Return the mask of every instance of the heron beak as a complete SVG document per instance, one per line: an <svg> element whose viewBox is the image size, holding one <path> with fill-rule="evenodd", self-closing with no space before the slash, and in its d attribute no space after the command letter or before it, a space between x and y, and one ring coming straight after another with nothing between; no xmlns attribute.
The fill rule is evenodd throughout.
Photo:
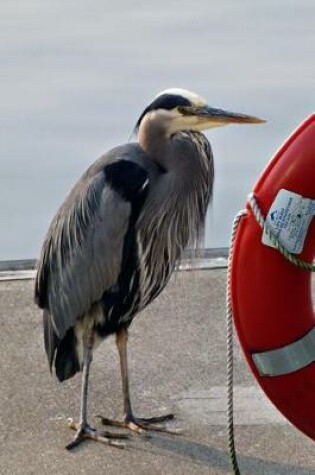
<svg viewBox="0 0 315 475"><path fill-rule="evenodd" d="M258 124L266 122L266 121L257 117L223 110L214 108L207 106L201 107L181 107L180 112L184 115L191 115L196 117L198 122L203 128L212 127L222 126L233 123L242 124Z"/></svg>

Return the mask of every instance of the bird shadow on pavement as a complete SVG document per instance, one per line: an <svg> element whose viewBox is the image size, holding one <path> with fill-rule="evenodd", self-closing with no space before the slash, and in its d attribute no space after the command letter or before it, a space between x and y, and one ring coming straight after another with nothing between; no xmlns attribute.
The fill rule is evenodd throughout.
<svg viewBox="0 0 315 475"><path fill-rule="evenodd" d="M179 437L173 437L162 435L154 435L147 439L152 448L135 446L138 450L151 451L157 454L165 456L174 455L186 458L197 465L208 466L209 468L222 470L224 472L229 472L231 467L227 452L202 444L186 439L183 436ZM260 458L242 455L238 455L238 460L242 475L250 475L262 473L265 475L315 475L315 471L308 468L302 468L295 465L278 462L267 461Z"/></svg>

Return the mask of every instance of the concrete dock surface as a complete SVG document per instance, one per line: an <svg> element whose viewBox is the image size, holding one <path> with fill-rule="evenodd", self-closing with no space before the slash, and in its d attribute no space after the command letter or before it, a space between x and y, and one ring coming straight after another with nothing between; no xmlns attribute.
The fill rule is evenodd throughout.
<svg viewBox="0 0 315 475"><path fill-rule="evenodd" d="M171 411L175 412L176 420L169 423L167 427L184 429L180 437L151 431L150 438L131 434L123 450L88 441L69 453L64 448L74 435L67 426L67 417L78 417L80 393L80 374L60 385L50 374L43 346L41 313L33 303L33 279L0 281L0 475L90 474L125 475L203 475L232 473L227 452L226 427L226 351L225 296L226 269L205 270L177 272L168 286L158 299L136 318L131 327L129 343L129 360L133 405L138 416L158 415ZM315 475L315 443L298 431L277 412L262 393L249 373L238 344L235 340L235 426L236 448L242 474L255 475ZM122 415L122 400L117 351L112 337L102 343L96 352L92 367L89 401L90 424L100 426L94 416L118 417Z"/></svg>

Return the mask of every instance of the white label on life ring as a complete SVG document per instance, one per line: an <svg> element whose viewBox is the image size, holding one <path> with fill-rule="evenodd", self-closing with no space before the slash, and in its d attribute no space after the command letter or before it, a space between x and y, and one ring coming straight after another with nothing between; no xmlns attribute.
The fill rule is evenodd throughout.
<svg viewBox="0 0 315 475"><path fill-rule="evenodd" d="M283 246L291 253L299 254L303 249L304 243L310 223L315 213L315 200L309 199L288 190L281 189L278 193L267 215L266 219L270 227L274 234ZM262 243L272 247L275 247L268 236L264 228L262 239Z"/></svg>

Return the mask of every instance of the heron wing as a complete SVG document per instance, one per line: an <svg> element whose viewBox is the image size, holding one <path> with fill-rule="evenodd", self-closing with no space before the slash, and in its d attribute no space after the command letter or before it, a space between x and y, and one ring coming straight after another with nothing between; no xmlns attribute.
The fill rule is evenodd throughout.
<svg viewBox="0 0 315 475"><path fill-rule="evenodd" d="M109 164L102 168L98 166L84 175L71 192L53 220L45 240L38 266L35 288L35 300L41 308L48 309L54 329L59 339L63 337L69 328L73 326L78 318L85 314L95 302L99 301L105 291L116 284L121 268L124 239L135 208L139 209L134 204L144 203L144 194L149 182L147 172L138 164L122 159Z"/></svg>

